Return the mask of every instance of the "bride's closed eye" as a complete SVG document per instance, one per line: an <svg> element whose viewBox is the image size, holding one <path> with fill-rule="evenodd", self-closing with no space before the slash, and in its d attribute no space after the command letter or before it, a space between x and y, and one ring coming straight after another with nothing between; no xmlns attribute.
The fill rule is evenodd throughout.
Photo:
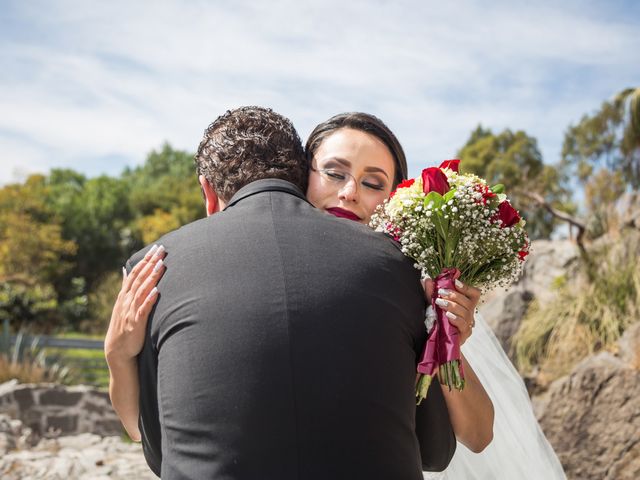
<svg viewBox="0 0 640 480"><path fill-rule="evenodd" d="M375 178L369 178L362 180L361 184L370 189L372 189L377 191L381 191L385 190L386 186L386 182L380 180Z"/></svg>
<svg viewBox="0 0 640 480"><path fill-rule="evenodd" d="M331 168L317 170L330 180L338 182L344 182L349 180L349 178L354 178L353 175L348 172L342 170ZM368 176L363 179L360 179L359 183L369 189L377 191L383 191L386 187L386 182L374 175L375 176Z"/></svg>

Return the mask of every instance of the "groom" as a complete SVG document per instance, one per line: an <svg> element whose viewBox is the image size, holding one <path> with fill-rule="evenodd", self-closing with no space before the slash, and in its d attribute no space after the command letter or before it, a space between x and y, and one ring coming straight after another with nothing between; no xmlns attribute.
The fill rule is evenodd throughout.
<svg viewBox="0 0 640 480"><path fill-rule="evenodd" d="M304 197L308 169L299 137L289 120L265 108L245 107L225 113L209 126L195 158L209 216L170 233L157 242L167 247L166 272L158 286L160 297L148 323L147 339L138 360L140 373L140 427L146 459L153 471L164 479L407 479L422 479L421 469L444 470L455 451L455 439L438 382L416 412L414 389L416 360L425 339L424 298L417 271L393 241L360 224L329 216L315 209ZM128 267L142 259L146 249L133 256Z"/></svg>

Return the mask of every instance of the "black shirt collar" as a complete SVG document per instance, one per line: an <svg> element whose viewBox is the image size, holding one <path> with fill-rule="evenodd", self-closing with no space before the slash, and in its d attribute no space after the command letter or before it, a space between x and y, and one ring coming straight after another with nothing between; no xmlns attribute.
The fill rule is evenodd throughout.
<svg viewBox="0 0 640 480"><path fill-rule="evenodd" d="M298 197L303 200L308 201L300 189L290 182L279 179L261 179L253 182L243 187L234 194L227 205L225 209L231 207L243 199L258 193L276 191L288 193Z"/></svg>

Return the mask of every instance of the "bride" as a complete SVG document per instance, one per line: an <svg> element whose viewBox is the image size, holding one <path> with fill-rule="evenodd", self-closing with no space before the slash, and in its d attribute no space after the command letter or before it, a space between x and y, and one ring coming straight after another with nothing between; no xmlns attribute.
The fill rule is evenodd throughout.
<svg viewBox="0 0 640 480"><path fill-rule="evenodd" d="M437 294L439 303L448 313L449 321L459 329L466 383L463 392L443 390L453 428L459 443L455 456L444 473L425 473L425 478L464 479L512 479L565 478L560 464L537 423L523 382L481 316L473 313L481 295L478 289L462 284L456 285L456 291L433 292L431 282L425 282L426 297ZM407 175L407 165L403 150L393 133L376 116L360 113L348 113L335 116L315 128L307 142L306 148L310 171L307 198L316 207L330 214L366 224L376 208ZM116 302L105 341L105 350L111 372L110 393L114 407L132 439L139 440L138 421L138 383L135 359L144 342L146 321L157 298L155 286L163 272L162 258L165 253L161 247L149 252L147 262L140 262L123 281L123 288ZM126 368L111 368L117 364Z"/></svg>

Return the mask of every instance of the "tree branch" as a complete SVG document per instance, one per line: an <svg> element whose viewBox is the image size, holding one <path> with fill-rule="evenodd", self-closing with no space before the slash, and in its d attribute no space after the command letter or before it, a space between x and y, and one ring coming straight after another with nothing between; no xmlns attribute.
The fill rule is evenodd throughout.
<svg viewBox="0 0 640 480"><path fill-rule="evenodd" d="M555 217L572 225L578 229L578 233L576 238L576 242L584 258L588 260L587 252L583 242L584 235L586 231L586 225L581 221L575 217L565 212L555 209L551 204L546 201L542 195L536 192L528 191L519 191L518 193L528 198L536 203L540 207L546 210Z"/></svg>

